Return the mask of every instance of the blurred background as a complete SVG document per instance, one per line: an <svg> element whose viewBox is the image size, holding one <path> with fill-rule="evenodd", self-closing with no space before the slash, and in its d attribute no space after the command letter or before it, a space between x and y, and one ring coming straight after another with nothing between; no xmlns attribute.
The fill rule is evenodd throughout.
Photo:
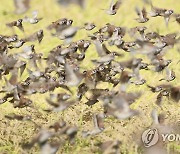
<svg viewBox="0 0 180 154"><path fill-rule="evenodd" d="M49 51L54 47L64 42L55 37L52 37L51 33L46 29L49 24L61 18L73 19L73 26L82 27L87 22L93 22L97 27L91 33L84 30L79 30L73 40L76 41L82 39L89 39L88 35L96 31L101 27L108 23L114 24L118 26L126 27L130 28L141 25L141 26L145 26L151 31L155 31L164 34L175 32L180 32L179 30L180 26L170 18L169 27L165 27L164 19L160 17L156 18L152 18L146 24L140 24L134 19L137 17L135 9L138 5L141 9L144 5L149 12L151 7L140 0L123 0L122 5L115 16L107 15L103 9L107 9L109 6L112 0L0 0L0 34L5 35L12 35L12 31L6 27L6 23L23 18L26 16L31 16L33 11L38 11L38 16L44 18L38 23L33 25L24 23L25 33L23 33L15 28L15 32L20 38L32 34L40 29L44 29L44 38L41 44L35 43L37 52L40 52L47 56ZM87 153L92 153L95 144L100 141L118 139L123 141L122 149L127 153L138 153L137 147L133 142L133 135L136 134L139 129L144 129L151 123L150 114L153 107L153 100L155 96L147 92L143 96L133 107L142 111L142 116L136 119L134 118L128 121L121 121L108 119L105 132L97 137L85 139L78 137L76 144L72 146L68 145L65 146L60 153L80 153L78 152ZM64 113L59 113L47 114L42 112L41 108L45 108L46 104L44 98L47 96L38 94L35 96L31 96L41 114L41 118L34 120L39 123L46 125L50 122L55 122L61 114L70 124L79 125L80 130L85 129L92 128L92 121L84 122L83 118L89 114L90 110L97 111L101 111L100 106L96 105L91 108L87 108L84 104L75 106L73 112L69 109ZM15 121L1 124L2 132L7 132L0 135L0 153L22 153L25 152L21 149L20 144L25 139L29 140L33 135L32 124L20 124ZM180 13L180 0L153 0L153 5L162 8L173 9L175 12ZM180 109L178 105L173 106L167 103L164 108L164 112L168 114L168 120L172 122L176 122L180 119L179 114ZM30 113L32 112L25 109L18 110L20 109L14 108L7 103L6 103L1 106L0 113L1 111L0 119L3 119L3 115L14 112L17 113ZM95 47L91 46L88 50L86 60L81 64L90 67L92 66L89 59L98 56L94 55ZM144 76L150 85L156 85L157 76L149 72ZM170 51L166 56L170 59L177 61L180 56L176 51L173 55ZM131 86L131 91L146 91L145 86L139 87ZM180 75L180 68L176 65L171 65L170 67L177 72L177 76ZM172 84L176 85L179 84L179 80L175 80ZM33 149L31 153L37 153L37 149ZM26 78L28 74L24 74L21 78ZM128 57L125 53L124 60ZM174 145L178 149L179 145ZM173 48L172 50L177 50L177 48ZM131 38L127 38L127 40L131 40ZM132 142L132 145L128 144Z"/></svg>

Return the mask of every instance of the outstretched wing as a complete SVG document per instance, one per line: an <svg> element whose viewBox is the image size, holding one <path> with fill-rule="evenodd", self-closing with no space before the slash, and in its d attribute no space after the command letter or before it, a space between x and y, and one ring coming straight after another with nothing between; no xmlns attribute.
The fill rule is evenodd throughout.
<svg viewBox="0 0 180 154"><path fill-rule="evenodd" d="M113 6L113 10L116 10L117 11L122 3L122 0L118 0Z"/></svg>

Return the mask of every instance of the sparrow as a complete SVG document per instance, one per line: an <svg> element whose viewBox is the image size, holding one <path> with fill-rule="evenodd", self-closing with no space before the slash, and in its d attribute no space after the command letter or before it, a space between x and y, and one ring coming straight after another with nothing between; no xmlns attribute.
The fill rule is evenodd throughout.
<svg viewBox="0 0 180 154"><path fill-rule="evenodd" d="M128 83L130 79L134 76L133 74L127 71L122 71L120 78L120 82L123 83Z"/></svg>
<svg viewBox="0 0 180 154"><path fill-rule="evenodd" d="M156 32L150 32L145 34L145 39L151 41L149 40L160 38L160 35Z"/></svg>
<svg viewBox="0 0 180 154"><path fill-rule="evenodd" d="M93 29L97 26L93 23L86 23L83 25L85 26L81 28L84 29L88 31L94 30Z"/></svg>
<svg viewBox="0 0 180 154"><path fill-rule="evenodd" d="M15 65L18 61L17 57L14 57L16 56L9 54L11 55L4 54L2 55L0 55L0 59L1 69L3 69L5 74L5 75L9 74L12 69L13 71L13 69Z"/></svg>
<svg viewBox="0 0 180 154"><path fill-rule="evenodd" d="M155 87L148 85L147 86L153 93L157 92L161 92L159 91L163 90L163 86L161 85L155 86Z"/></svg>
<svg viewBox="0 0 180 154"><path fill-rule="evenodd" d="M35 53L35 45L31 44L33 45L23 47L22 51L23 49L23 51L19 53L17 53L17 57L18 56L22 57L26 59L29 59L33 56L31 55Z"/></svg>
<svg viewBox="0 0 180 154"><path fill-rule="evenodd" d="M162 59L160 60L156 63L154 64L155 68L154 69L155 72L161 72L166 68L167 68L170 63L173 61L169 60L164 60Z"/></svg>
<svg viewBox="0 0 180 154"><path fill-rule="evenodd" d="M90 98L87 98L86 96L87 101L88 100L85 104L89 106L91 106L97 103L98 102L100 101L98 100L100 96L108 92L110 90L108 89L102 89L92 88L94 89L90 89L90 91L92 94Z"/></svg>
<svg viewBox="0 0 180 154"><path fill-rule="evenodd" d="M42 77L44 77L44 73L40 71L36 70L38 71L33 71L28 68L27 67L27 71L29 75L29 77L28 78L32 80L30 81L36 81L40 79Z"/></svg>
<svg viewBox="0 0 180 154"><path fill-rule="evenodd" d="M53 112L51 111L55 112L59 112L63 111L72 105L76 103L74 100L62 101L60 101L56 103L49 99L46 99L47 103L54 108L48 109L43 110L47 112Z"/></svg>
<svg viewBox="0 0 180 154"><path fill-rule="evenodd" d="M156 17L161 15L168 9L164 9L153 6L152 2L149 4L151 5L151 9L150 16L152 17Z"/></svg>
<svg viewBox="0 0 180 154"><path fill-rule="evenodd" d="M116 52L112 52L108 54L104 56L103 56L96 60L90 60L94 63L101 64L107 64L111 62L112 61L114 61L116 56L121 56L123 55Z"/></svg>
<svg viewBox="0 0 180 154"><path fill-rule="evenodd" d="M134 19L140 23L145 23L150 19L147 17L147 13L145 8L144 7L141 11L137 6L136 8L136 12L139 17L139 18Z"/></svg>
<svg viewBox="0 0 180 154"><path fill-rule="evenodd" d="M25 42L23 39L19 39L21 40L17 40L19 41L17 42L16 43L9 46L8 47L9 49L18 48L22 47Z"/></svg>
<svg viewBox="0 0 180 154"><path fill-rule="evenodd" d="M3 40L7 41L5 42L9 44L9 43L16 42L18 40L18 36L15 34L16 35L8 36L3 36Z"/></svg>
<svg viewBox="0 0 180 154"><path fill-rule="evenodd" d="M32 103L32 101L31 100L27 98L22 95L20 95L18 100L14 98L8 102L14 103L13 104L14 108L18 108L17 107L19 108L23 108L29 106L30 107Z"/></svg>
<svg viewBox="0 0 180 154"><path fill-rule="evenodd" d="M60 55L67 55L68 54L77 52L78 47L77 43L73 42L70 44L69 45L69 46L65 48L60 51Z"/></svg>
<svg viewBox="0 0 180 154"><path fill-rule="evenodd" d="M94 44L96 48L96 50L98 54L98 56L104 56L110 53L108 52L107 52L106 48L107 49L105 45L102 44L100 40L97 39L93 41ZM110 50L108 50L108 51L109 51Z"/></svg>
<svg viewBox="0 0 180 154"><path fill-rule="evenodd" d="M55 29L56 32L57 33L52 35L56 35L60 33L64 30L68 28L72 25L73 21L72 19L62 18L60 19L59 19L56 21L52 22L52 24L51 24L46 28L49 30Z"/></svg>
<svg viewBox="0 0 180 154"><path fill-rule="evenodd" d="M160 106L164 96L168 97L170 93L169 92L168 90L162 90L164 91L160 91L160 92L157 96L156 100L156 104Z"/></svg>
<svg viewBox="0 0 180 154"><path fill-rule="evenodd" d="M164 17L165 23L167 27L168 25L168 24L170 17L174 12L174 11L170 9L171 10L158 8L153 6L151 2L151 9L150 16L153 17L161 16Z"/></svg>
<svg viewBox="0 0 180 154"><path fill-rule="evenodd" d="M58 34L55 35L61 40L65 40L66 45L67 44L71 42L73 38L76 34L79 29L78 27L71 27L73 26L69 27L63 30Z"/></svg>
<svg viewBox="0 0 180 154"><path fill-rule="evenodd" d="M85 82L89 88L95 88L97 83L96 81L97 75L97 70L95 69L91 69L93 70L85 70L83 73L85 80Z"/></svg>
<svg viewBox="0 0 180 154"><path fill-rule="evenodd" d="M0 105L5 103L9 100L5 97L1 98L0 99Z"/></svg>
<svg viewBox="0 0 180 154"><path fill-rule="evenodd" d="M58 0L58 3L64 6L68 6L70 4L75 4L79 6L83 9L85 8L86 0Z"/></svg>
<svg viewBox="0 0 180 154"><path fill-rule="evenodd" d="M98 148L99 147L101 152L105 154L118 153L120 153L120 148L119 147L121 143L122 145L121 141L117 140L108 140L110 141L106 141L98 144Z"/></svg>
<svg viewBox="0 0 180 154"><path fill-rule="evenodd" d="M165 24L168 28L168 25L171 15L175 12L172 10L168 10L164 12L161 16L165 17L164 18Z"/></svg>
<svg viewBox="0 0 180 154"><path fill-rule="evenodd" d="M140 34L142 39L144 40L145 38L145 32L147 29L147 27L143 26L135 26L137 27L130 28L129 33L130 36L133 37L134 37L135 34L138 33Z"/></svg>
<svg viewBox="0 0 180 154"><path fill-rule="evenodd" d="M180 38L176 39L177 35L177 33L171 33L169 34L168 34L164 36L160 36L159 39L162 43L163 45L164 43L164 47L168 46L172 46L172 48L175 44L179 43L180 39Z"/></svg>
<svg viewBox="0 0 180 154"><path fill-rule="evenodd" d="M25 40L25 42L30 42L28 41L32 42L30 41L36 41L37 39L40 44L44 36L43 30L40 30L27 37L22 40Z"/></svg>
<svg viewBox="0 0 180 154"><path fill-rule="evenodd" d="M115 95L116 96L109 94L111 95L106 95L101 97L102 100L104 104L105 112L106 115L111 115L118 119L125 119L129 118L138 114L138 111L130 109L129 105L133 103L134 101L140 97L140 94L133 94L135 93L129 94L125 92L120 93Z"/></svg>
<svg viewBox="0 0 180 154"><path fill-rule="evenodd" d="M179 102L180 100L180 86L177 86L170 88L170 95L171 99L177 102Z"/></svg>
<svg viewBox="0 0 180 154"><path fill-rule="evenodd" d="M56 133L57 131L58 133L58 131L68 125L67 124L63 119L61 119L59 120L53 124L49 126L50 129L54 129Z"/></svg>
<svg viewBox="0 0 180 154"><path fill-rule="evenodd" d="M83 131L82 133L83 137L86 137L91 135L92 136L96 135L100 133L104 130L104 125L103 121L104 117L104 114L96 114L98 115L94 114L93 117L93 119L94 129L89 131Z"/></svg>
<svg viewBox="0 0 180 154"><path fill-rule="evenodd" d="M180 14L178 14L174 13L173 16L178 24L180 24Z"/></svg>
<svg viewBox="0 0 180 154"><path fill-rule="evenodd" d="M109 15L115 15L117 12L122 3L122 0L117 0L115 3L114 0L112 0L110 6L108 10L106 10L106 13Z"/></svg>
<svg viewBox="0 0 180 154"><path fill-rule="evenodd" d="M32 0L14 0L15 10L16 13L18 14L22 14L26 12L30 7L30 1Z"/></svg>
<svg viewBox="0 0 180 154"><path fill-rule="evenodd" d="M166 78L163 78L158 81L161 81L166 80L168 82L175 80L176 76L174 71L173 70L169 70L167 67L166 72Z"/></svg>
<svg viewBox="0 0 180 154"><path fill-rule="evenodd" d="M21 77L24 72L26 68L27 64L27 62L23 61L19 61L21 60L17 61L18 62L14 65L14 69L16 69L16 68L20 70L20 75Z"/></svg>
<svg viewBox="0 0 180 154"><path fill-rule="evenodd" d="M71 97L72 96L67 93L63 93L53 94L54 93L50 94L50 98L51 100L54 99L59 102L64 101L66 101L70 99Z"/></svg>
<svg viewBox="0 0 180 154"><path fill-rule="evenodd" d="M38 11L33 11L32 13L32 17L31 18L27 16L24 17L23 21L25 22L29 22L31 24L36 24L41 20L44 18L38 18Z"/></svg>
<svg viewBox="0 0 180 154"><path fill-rule="evenodd" d="M23 19L18 19L17 21L13 21L6 24L7 27L11 28L15 27L19 28L22 32L24 32L24 28L22 23L23 21Z"/></svg>
<svg viewBox="0 0 180 154"><path fill-rule="evenodd" d="M65 79L66 85L71 86L75 86L79 85L83 78L83 75L78 71L80 70L75 70L71 64L67 61L66 60L65 67Z"/></svg>
<svg viewBox="0 0 180 154"><path fill-rule="evenodd" d="M105 33L107 32L110 38L112 36L114 31L118 32L117 31L116 27L117 28L115 25L108 23L107 24L98 30L98 31L100 34Z"/></svg>
<svg viewBox="0 0 180 154"><path fill-rule="evenodd" d="M77 40L77 45L80 52L83 54L85 53L91 44L92 43L88 40L79 40L78 42Z"/></svg>
<svg viewBox="0 0 180 154"><path fill-rule="evenodd" d="M38 143L38 144L42 149L43 147L43 146L47 144L48 139L54 136L54 133L51 132L45 129L41 129L37 135L28 143L24 143L23 146L23 148L29 149L33 147L34 145L34 144Z"/></svg>
<svg viewBox="0 0 180 154"><path fill-rule="evenodd" d="M22 121L31 120L31 116L25 115L27 116L24 116L13 113L14 114L5 115L5 119L6 118L10 120L17 120Z"/></svg>
<svg viewBox="0 0 180 154"><path fill-rule="evenodd" d="M139 79L135 81L131 81L131 83L134 83L136 85L142 85L146 83L146 80L144 79Z"/></svg>
<svg viewBox="0 0 180 154"><path fill-rule="evenodd" d="M81 100L83 96L84 94L85 96L85 94L89 89L87 85L85 84L87 83L83 83L78 86L77 95L78 100Z"/></svg>

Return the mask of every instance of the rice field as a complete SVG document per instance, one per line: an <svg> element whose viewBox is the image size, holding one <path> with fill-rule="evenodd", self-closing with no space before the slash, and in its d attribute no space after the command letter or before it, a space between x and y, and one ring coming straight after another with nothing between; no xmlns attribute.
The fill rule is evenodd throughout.
<svg viewBox="0 0 180 154"><path fill-rule="evenodd" d="M146 85L157 85L159 80L165 76L166 72L159 73L157 72L143 70L140 72L147 82L148 83L141 86L130 85L127 90L129 92L141 92L142 96L137 101L131 105L131 108L139 111L140 115L124 120L119 120L112 117L106 118L104 123L105 129L103 132L94 136L83 137L81 132L84 131L91 130L93 127L92 115L95 113L103 112L102 103L101 101L92 106L86 106L84 98L76 104L61 112L45 112L43 111L49 107L45 99L49 96L49 92L42 94L33 94L29 97L33 103L33 108L14 108L12 104L8 102L0 105L0 153L5 154L14 154L39 153L40 150L37 144L29 150L22 148L22 144L30 141L37 134L38 130L33 122L27 121L8 120L4 116L13 113L25 115L31 115L33 121L44 128L48 128L52 124L62 118L70 125L78 127L78 132L74 143L72 144L68 142L60 148L57 153L71 154L84 153L82 154L102 153L97 145L102 142L113 140L118 140L121 142L120 147L120 153L125 154L136 154L143 153L141 148L137 147L140 141L142 132L148 128L152 123L151 113L153 109L165 115L165 124L175 124L180 126L180 104L167 98L163 98L162 104L161 108L155 104L157 93L152 93ZM145 6L148 12L150 10L150 6L145 4L140 0L125 0L115 16L109 16L102 9L108 8L111 0L89 0L85 9L82 9L76 5L72 5L68 7L63 7L59 5L53 0L32 0L30 9L24 14L18 15L14 13L14 6L12 0L1 0L0 5L0 34L5 35L12 35L12 31L6 27L6 23L21 18L27 15L30 16L33 10L37 10L39 14L37 15L44 18L38 23L33 25L24 23L25 32L23 33L15 28L15 33L21 38L29 35L36 31L43 29L44 31L44 37L41 44L35 43L35 48L37 53L43 53L44 57L46 57L51 49L58 45L63 43L63 41L51 36L51 33L45 28L51 23L61 18L73 19L73 26L82 27L85 22L94 22L97 27L91 32L83 30L79 30L73 39L75 41L82 39L89 39L88 35L89 35L96 31L107 23L110 23L119 26L130 28L141 25L147 27L149 31L155 31L163 35L175 32L180 32L180 26L171 18L168 27L165 26L164 19L160 17L150 19L148 23L140 24L134 19L137 17L135 10L136 5L141 8ZM164 57L173 61L168 67L176 72L176 79L169 84L176 86L180 84L180 63L178 64L180 57L179 46L175 44L174 48L170 49ZM158 0L154 0L152 5L163 8L173 9L175 12L180 13L180 4L179 0ZM94 68L91 60L97 58L95 46L91 45L87 51L86 57L81 64L81 68ZM175 153L180 153L180 141L176 142L171 142L165 143L170 154L170 149L174 149ZM102 83L97 85L100 88L112 88L112 85L107 83ZM26 79L28 75L26 70L21 77L17 80L21 81ZM120 58L123 60L130 58L129 53L124 53L124 57ZM61 88L56 88L53 93L58 93L64 90ZM0 80L0 89L5 85L4 80ZM140 55L136 56L142 58L148 62L147 57ZM72 88L73 93L76 93L77 88ZM115 47L109 47L113 50L120 50ZM130 41L133 39L127 36L126 40ZM18 52L22 48L13 50L14 52ZM30 45L33 43L28 43L25 45ZM162 83L166 83L166 81L162 81ZM0 97L4 97L1 93Z"/></svg>

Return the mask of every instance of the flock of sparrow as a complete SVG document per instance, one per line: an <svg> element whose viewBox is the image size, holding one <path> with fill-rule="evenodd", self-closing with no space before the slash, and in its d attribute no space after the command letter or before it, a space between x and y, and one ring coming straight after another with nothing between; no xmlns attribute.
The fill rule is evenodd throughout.
<svg viewBox="0 0 180 154"><path fill-rule="evenodd" d="M35 45L23 46L28 42L38 41L39 44L43 41L44 35L43 28L23 38L19 38L17 34L8 36L0 35L0 81L5 81L5 85L0 89L0 93L5 95L0 100L0 105L7 102L12 103L15 108L22 108L31 107L33 103L29 96L38 93L42 94L50 92L49 97L45 99L51 107L43 111L49 113L63 111L79 102L84 103L88 106L92 106L100 101L103 102L103 113L93 114L94 129L89 131L82 132L82 136L86 137L92 135L96 135L104 131L104 119L110 116L123 120L136 116L141 112L130 108L130 105L134 103L142 94L141 92L126 92L127 87L132 84L138 86L146 84L149 89L153 93L157 93L156 104L162 106L163 97L167 97L175 102L180 102L180 86L174 86L169 83L176 79L176 73L168 67L172 62L171 58L166 60L164 56L169 50L180 43L179 33L171 33L164 35L151 31L144 26L140 26L128 28L117 26L109 23L98 29L94 23L85 23L81 28L73 26L73 20L65 18L61 18L47 25L47 30L51 32L56 31L51 35L65 41L64 44L60 44L50 50L47 58L41 53L36 52ZM59 148L63 143L60 141L53 143L49 139L60 137L58 136L64 136L64 141L68 140L73 143L79 128L68 125L63 119L49 126L49 129L44 129L36 123L35 126L39 128L39 134L29 143L22 144L23 148L31 148L37 143L40 147L42 153L56 153ZM167 27L170 18L175 18L178 27L180 23L180 15L171 10L153 6L151 2L146 0L145 2L151 6L150 17L148 16L145 8L141 9L137 7L135 10L137 14L136 22L143 23L147 22L153 18L159 16L164 18ZM6 26L14 31L15 27L24 32L24 22L31 24L37 24L44 18L38 17L38 12L34 11L32 17L26 17L7 23ZM141 75L141 70L159 72L166 71L166 76L158 81L156 85L148 85L145 80ZM120 141L108 141L98 145L104 153L118 153ZM96 51L90 51L98 53L98 58L91 60L94 68L88 68L88 66L81 66L86 56L89 46L95 46ZM28 10L30 0L15 0L16 13L23 13ZM96 29L98 30L90 34L86 40L73 41L73 38L80 29L90 32ZM122 1L118 0L115 2L113 1L109 8L105 12L109 15L115 15L121 5ZM10 115L4 117L11 120L28 120L33 121L30 116L14 114ZM65 5L74 2L83 6L84 1L80 0L74 1L71 0L67 1L60 0L59 3ZM105 89L97 88L98 83L109 83L113 87ZM158 117L157 113L153 110L153 118L159 126L163 120ZM149 63L144 62L143 58L135 58L136 54L144 55L149 59ZM23 74L25 70L29 76L23 81L19 79ZM58 88L63 88L65 92L56 94L52 92ZM123 61L121 59L125 53L129 53L130 59ZM125 35L129 35L134 40L130 42L125 40ZM111 46L117 47L117 51L109 51ZM14 54L13 50L18 48L20 52ZM76 87L78 92L73 92L72 87ZM164 80L167 84L160 84ZM85 94L90 93L90 98ZM177 68L180 63L177 61Z"/></svg>

